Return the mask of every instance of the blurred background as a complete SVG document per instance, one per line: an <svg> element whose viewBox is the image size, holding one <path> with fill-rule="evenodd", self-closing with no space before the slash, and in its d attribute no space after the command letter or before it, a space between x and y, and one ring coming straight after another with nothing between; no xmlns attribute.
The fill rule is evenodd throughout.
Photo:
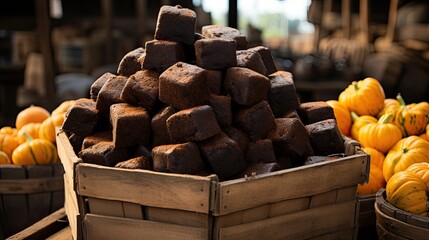
<svg viewBox="0 0 429 240"><path fill-rule="evenodd" d="M0 11L0 126L12 125L18 111L31 105L39 105L51 110L64 100L87 97L92 83L105 72L115 73L119 62L126 53L140 46L153 38L159 8L164 4L173 5L179 4L192 9L198 14L197 32L205 25L216 24L237 28L248 37L249 47L263 45L270 48L279 70L293 72L296 89L302 101L308 101L336 99L341 91L352 82L371 75L382 83L387 97L394 98L399 91L408 102L429 101L429 2L422 0L227 0L186 0L182 1L122 0L17 0L3 2Z"/></svg>

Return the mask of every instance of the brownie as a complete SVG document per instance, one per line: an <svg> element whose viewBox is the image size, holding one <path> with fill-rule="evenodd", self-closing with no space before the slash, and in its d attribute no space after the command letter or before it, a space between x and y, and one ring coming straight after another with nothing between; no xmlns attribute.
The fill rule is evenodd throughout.
<svg viewBox="0 0 429 240"><path fill-rule="evenodd" d="M272 56L271 51L269 48L262 46L258 46L256 47L251 48L247 49L250 51L254 51L258 52L261 57L268 74L269 75L276 72L277 70L277 68L274 61Z"/></svg>
<svg viewBox="0 0 429 240"><path fill-rule="evenodd" d="M209 90L207 82L207 71L197 66L181 62L178 62L162 73L159 78L159 98L162 102L172 106L179 110L190 108L203 104L209 97Z"/></svg>
<svg viewBox="0 0 429 240"><path fill-rule="evenodd" d="M275 118L276 128L269 134L268 138L272 140L273 145L276 157L285 156L289 157L293 162L294 166L302 165L305 160L306 156L314 155L312 147L310 143L310 135L307 129L299 119L295 118Z"/></svg>
<svg viewBox="0 0 429 240"><path fill-rule="evenodd" d="M199 171L203 170L205 166L202 158L197 144L192 142L188 142L179 144L164 145L158 146L152 149L153 167L154 171L174 173L187 174L192 174Z"/></svg>
<svg viewBox="0 0 429 240"><path fill-rule="evenodd" d="M141 157L136 157L120 162L119 162L114 166L118 168L133 169L140 169L151 170L153 169L152 164L152 159L144 156L139 156Z"/></svg>
<svg viewBox="0 0 429 240"><path fill-rule="evenodd" d="M294 84L291 73L284 71L277 71L269 76L270 83L270 87L268 93L268 101L272 109L274 116L278 117L282 117L288 112L292 110L296 110L300 108L300 104L299 100Z"/></svg>
<svg viewBox="0 0 429 240"><path fill-rule="evenodd" d="M216 70L220 70L231 67L237 66L236 45L234 41L225 39L217 38L213 38L209 39L202 39L195 42L196 65L203 68L207 69Z"/></svg>
<svg viewBox="0 0 429 240"><path fill-rule="evenodd" d="M248 167L238 176L242 178L245 177L250 177L268 173L270 173L281 170L282 169L279 164L275 163L277 162L270 163L266 163L260 162L248 166Z"/></svg>
<svg viewBox="0 0 429 240"><path fill-rule="evenodd" d="M142 145L139 145L135 147L133 151L132 156L137 157L143 156L149 158L151 158L151 150L149 150L146 146Z"/></svg>
<svg viewBox="0 0 429 240"><path fill-rule="evenodd" d="M97 100L98 94L101 89L107 80L112 77L113 77L117 76L111 73L107 72L106 72L96 80L94 82L91 86L90 89L90 98L94 100L95 101Z"/></svg>
<svg viewBox="0 0 429 240"><path fill-rule="evenodd" d="M345 150L344 143L342 136L336 123L335 119L328 119L317 122L305 126L310 134L310 142L314 151L315 155L320 155L324 156L332 154L344 153Z"/></svg>
<svg viewBox="0 0 429 240"><path fill-rule="evenodd" d="M234 118L235 126L240 129L247 133L247 134L252 141L254 141L265 138L268 134L271 131L275 128L276 122L271 110L267 101L262 101L249 108L242 109L236 112Z"/></svg>
<svg viewBox="0 0 429 240"><path fill-rule="evenodd" d="M249 142L249 143L245 152L245 158L248 165L252 165L260 162L267 163L271 163L276 162L276 159L273 146L272 141L268 139L263 139L253 142Z"/></svg>
<svg viewBox="0 0 429 240"><path fill-rule="evenodd" d="M268 78L263 75L256 72L250 69L238 67L234 67L227 69L223 87L226 94L231 96L234 102L241 105L248 106L252 106L257 103L263 100L267 100L267 94L270 87L270 83Z"/></svg>
<svg viewBox="0 0 429 240"><path fill-rule="evenodd" d="M226 180L231 178L235 176L241 172L246 168L246 163L244 159L243 154L239 147L237 143L228 137L225 133L221 132L219 134L199 143L200 150L215 174L217 174L220 180Z"/></svg>
<svg viewBox="0 0 429 240"><path fill-rule="evenodd" d="M149 111L152 111L159 101L158 97L159 85L159 73L155 71L146 70L142 70L137 72L129 77L121 93L120 98L125 102L131 105L143 107Z"/></svg>
<svg viewBox="0 0 429 240"><path fill-rule="evenodd" d="M146 55L143 62L143 68L160 72L162 72L177 62L184 61L185 58L183 44L174 41L160 40L152 40L145 43Z"/></svg>
<svg viewBox="0 0 429 240"><path fill-rule="evenodd" d="M250 140L246 133L243 131L234 127L225 127L227 128L223 128L223 132L231 139L237 143L241 151L244 153L250 141Z"/></svg>
<svg viewBox="0 0 429 240"><path fill-rule="evenodd" d="M212 94L221 95L223 77L222 75L222 71L214 70L207 70L207 83L209 87L209 92Z"/></svg>
<svg viewBox="0 0 429 240"><path fill-rule="evenodd" d="M253 70L263 75L267 75L267 71L260 55L257 51L244 50L240 50L236 52L237 64L238 67L248 68Z"/></svg>
<svg viewBox="0 0 429 240"><path fill-rule="evenodd" d="M151 121L150 116L144 108L132 106L126 103L120 103L114 104L110 107L110 119L113 129L112 133L113 137L113 142L116 148L127 147L139 145L149 145L151 141Z"/></svg>
<svg viewBox="0 0 429 240"><path fill-rule="evenodd" d="M185 57L185 62L193 64L196 64L196 57L195 48L194 44L183 44L184 51ZM197 33L195 33L195 41L197 41L204 38L201 34Z"/></svg>
<svg viewBox="0 0 429 240"><path fill-rule="evenodd" d="M105 116L109 116L109 112L110 106L116 103L120 103L124 101L120 98L121 94L122 91L126 83L127 83L128 77L122 76L113 76L107 80L99 92L98 97L96 103L96 107L97 109L100 113L101 114Z"/></svg>
<svg viewBox="0 0 429 240"><path fill-rule="evenodd" d="M133 50L129 52L124 56L120 62L118 67L117 72L120 75L126 76L128 77L137 72L141 70L141 59L144 59L145 51L145 49L141 47L138 48Z"/></svg>
<svg viewBox="0 0 429 240"><path fill-rule="evenodd" d="M305 163L304 161L304 165L308 165L323 162L333 160L340 159L338 158L344 157L340 154L336 154L338 155L322 156L309 156L307 157Z"/></svg>
<svg viewBox="0 0 429 240"><path fill-rule="evenodd" d="M202 27L202 35L207 38L221 38L235 41L237 45L237 50L243 50L247 49L248 42L247 41L246 37L236 29L234 28L217 25L208 25Z"/></svg>
<svg viewBox="0 0 429 240"><path fill-rule="evenodd" d="M296 118L300 120L299 114L298 114L297 110L291 110L289 111L288 111L285 113L279 116L281 117L278 118Z"/></svg>
<svg viewBox="0 0 429 240"><path fill-rule="evenodd" d="M155 146L167 144L171 144L173 142L171 142L167 127L167 123L166 122L168 118L176 112L176 111L173 107L169 106L162 108L153 118L152 117L151 124L153 139L152 146Z"/></svg>
<svg viewBox="0 0 429 240"><path fill-rule="evenodd" d="M112 132L110 131L103 131L101 132L96 132L93 134L84 138L83 141L82 145L82 149L85 149L100 142L107 141L107 142L111 142L112 140Z"/></svg>
<svg viewBox="0 0 429 240"><path fill-rule="evenodd" d="M180 42L191 45L194 43L195 39L196 19L197 20L196 14L193 10L180 7L182 6L162 6L159 11L154 37L158 40L168 40Z"/></svg>
<svg viewBox="0 0 429 240"><path fill-rule="evenodd" d="M293 161L291 157L287 156L276 156L276 160L277 164L282 168L280 169L289 169L295 167L301 166L302 165L302 161ZM297 165L293 165L296 164L293 162L297 162Z"/></svg>
<svg viewBox="0 0 429 240"><path fill-rule="evenodd" d="M68 139L72 147L75 154L78 155L81 150L82 150L83 142L85 137L76 134L70 133L68 137Z"/></svg>
<svg viewBox="0 0 429 240"><path fill-rule="evenodd" d="M218 123L220 127L227 127L232 125L232 110L231 97L227 96L215 95L211 94L207 102L208 105L211 106L215 114Z"/></svg>
<svg viewBox="0 0 429 240"><path fill-rule="evenodd" d="M125 161L125 160L129 159L130 155L128 148L115 148L113 142L101 142L83 150L79 153L79 157L81 158L84 163L91 163L105 166L109 166L113 167L119 162Z"/></svg>
<svg viewBox="0 0 429 240"><path fill-rule="evenodd" d="M211 106L205 105L179 111L170 116L167 120L167 127L170 138L173 143L180 143L194 141L201 141L211 137L219 133L221 130L217 122L215 114Z"/></svg>
<svg viewBox="0 0 429 240"><path fill-rule="evenodd" d="M315 123L323 120L330 119L335 119L335 117L333 109L330 105L323 101L316 101L312 102L309 102L301 103L298 112L302 121L305 125Z"/></svg>
<svg viewBox="0 0 429 240"><path fill-rule="evenodd" d="M93 99L81 98L76 101L68 110L65 114L65 118L61 128L65 131L72 133L82 137L88 136L92 134L97 124L98 118L98 111L96 108L96 103Z"/></svg>

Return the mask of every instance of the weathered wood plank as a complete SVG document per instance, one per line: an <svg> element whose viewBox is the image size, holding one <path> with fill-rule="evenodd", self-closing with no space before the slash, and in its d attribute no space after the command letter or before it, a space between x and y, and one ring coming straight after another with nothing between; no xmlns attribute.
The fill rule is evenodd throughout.
<svg viewBox="0 0 429 240"><path fill-rule="evenodd" d="M126 218L139 219L144 219L143 210L141 205L127 202L122 202L123 206L124 217Z"/></svg>
<svg viewBox="0 0 429 240"><path fill-rule="evenodd" d="M64 201L65 197L64 188L64 179L63 174L64 176L64 171L63 167L61 163L56 163L58 164L53 165L53 175L51 175L55 178L59 177L62 184L63 184L63 188L59 191L52 191L52 202L50 212L53 212L60 208L64 207Z"/></svg>
<svg viewBox="0 0 429 240"><path fill-rule="evenodd" d="M150 221L122 218L109 217L90 214L87 214L84 219L83 222L85 226L85 239L122 240L136 239L147 240L159 239L180 240L205 240L209 239L207 229L203 228L192 227L173 224L162 223Z"/></svg>
<svg viewBox="0 0 429 240"><path fill-rule="evenodd" d="M116 201L101 199L89 197L88 196L87 200L89 207L89 212L93 214L100 215L116 217L124 217L124 213L122 203L121 201Z"/></svg>
<svg viewBox="0 0 429 240"><path fill-rule="evenodd" d="M28 217L28 221L32 224L49 215L51 206L51 191L47 192L44 192L28 194L28 209L29 213ZM31 179L45 178L46 179L52 178L51 175L53 170L51 166L28 166L27 169L28 178ZM64 187L63 181L59 181L62 185Z"/></svg>
<svg viewBox="0 0 429 240"><path fill-rule="evenodd" d="M73 148L70 143L65 133L60 128L56 128L57 135L56 136L58 154L60 158L62 165L63 165L66 177L69 178L68 181L73 184L74 190L76 190L75 187L76 183L75 174L76 169L75 169L77 164L82 162L82 160L78 157L76 155L73 150Z"/></svg>
<svg viewBox="0 0 429 240"><path fill-rule="evenodd" d="M323 235L353 228L355 227L355 219L356 201L350 201L341 203L314 208L282 216L267 219L255 222L229 227L218 229L219 233L218 235L220 240L237 239L257 240L262 239L307 239Z"/></svg>
<svg viewBox="0 0 429 240"><path fill-rule="evenodd" d="M355 199L357 195L356 193L357 185L356 183L355 185L348 187L346 187L339 189L338 190L336 202L338 203L339 202L349 201Z"/></svg>
<svg viewBox="0 0 429 240"><path fill-rule="evenodd" d="M1 221L4 225L3 228L5 232L4 234L6 237L14 234L28 227L31 223L27 220L29 215L27 201L27 196L24 194L3 194L0 192L3 196L3 205L0 209L0 213ZM2 180L7 179L23 179L27 178L26 174L26 169L20 166L4 165L0 167L0 169Z"/></svg>
<svg viewBox="0 0 429 240"><path fill-rule="evenodd" d="M362 154L325 162L280 171L265 175L261 177L257 176L251 180L241 179L233 180L219 183L219 205L215 215L222 215L262 205L269 203L283 201L289 199L315 195L336 189L356 185L366 178L365 176L369 159L367 154ZM335 174L335 178L331 177Z"/></svg>
<svg viewBox="0 0 429 240"><path fill-rule="evenodd" d="M205 228L210 229L210 224L209 215L207 214L187 211L172 209L161 208L151 207L147 207L147 214L145 220L167 223L176 224L186 226L196 227L201 228Z"/></svg>
<svg viewBox="0 0 429 240"><path fill-rule="evenodd" d="M146 170L135 170L112 168L83 163L77 166L78 189L78 193L83 196L88 196L110 200L126 201L147 206L159 207L191 211L203 213L208 213L211 208L211 187L212 181L211 177L202 177L189 175L160 173Z"/></svg>
<svg viewBox="0 0 429 240"><path fill-rule="evenodd" d="M80 224L80 216L78 206L76 193L74 192L73 187L66 177L65 175L64 177L65 189L65 201L64 205L65 211L68 217L68 219L72 234L74 240L78 240L82 239L82 228Z"/></svg>
<svg viewBox="0 0 429 240"><path fill-rule="evenodd" d="M45 239L60 230L66 227L68 222L64 221L66 214L64 208L62 208L47 216L20 232L14 235L9 238L11 240L16 240L21 239L32 240Z"/></svg>
<svg viewBox="0 0 429 240"><path fill-rule="evenodd" d="M312 196L310 202L310 208L320 207L323 206L331 204L333 204L336 202L337 194L338 190L336 189L334 190L333 190L319 194Z"/></svg>

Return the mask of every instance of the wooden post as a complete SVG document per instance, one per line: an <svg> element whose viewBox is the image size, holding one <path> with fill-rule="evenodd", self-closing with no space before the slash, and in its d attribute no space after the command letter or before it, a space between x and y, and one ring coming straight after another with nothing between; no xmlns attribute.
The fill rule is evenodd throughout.
<svg viewBox="0 0 429 240"><path fill-rule="evenodd" d="M103 24L104 27L106 32L106 47L105 45L107 63L111 63L113 60L113 54L112 49L113 45L112 38L112 26L113 22L112 17L112 0L102 0L101 5L102 3L102 11L104 23Z"/></svg>
<svg viewBox="0 0 429 240"><path fill-rule="evenodd" d="M359 13L360 29L362 33L363 33L365 38L364 40L366 44L369 43L369 21L368 17L369 5L368 0L360 0Z"/></svg>
<svg viewBox="0 0 429 240"><path fill-rule="evenodd" d="M146 24L147 18L147 0L136 0L136 4L137 24L137 31L138 43L139 45L143 45L144 43L144 39L146 32L146 28L147 22Z"/></svg>
<svg viewBox="0 0 429 240"><path fill-rule="evenodd" d="M350 38L351 26L351 1L349 0L342 0L341 7L342 28L342 30L344 33L344 37L348 39Z"/></svg>
<svg viewBox="0 0 429 240"><path fill-rule="evenodd" d="M37 26L37 31L39 35L40 44L41 52L43 55L44 60L45 78L46 95L46 99L49 99L49 102L56 102L52 101L55 97L55 84L54 77L57 72L54 62L53 50L51 40L51 29L49 9L49 0L36 0Z"/></svg>
<svg viewBox="0 0 429 240"><path fill-rule="evenodd" d="M386 32L386 40L390 42L391 43L393 42L395 34L396 23L397 17L397 13L399 1L397 0L391 0L390 3L389 14L388 18L388 22Z"/></svg>
<svg viewBox="0 0 429 240"><path fill-rule="evenodd" d="M229 0L228 17L228 26L234 28L238 28L238 1L236 0Z"/></svg>

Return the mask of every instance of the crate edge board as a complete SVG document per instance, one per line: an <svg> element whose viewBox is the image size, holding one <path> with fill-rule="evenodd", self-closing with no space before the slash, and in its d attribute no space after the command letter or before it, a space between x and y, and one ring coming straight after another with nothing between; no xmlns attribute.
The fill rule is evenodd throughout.
<svg viewBox="0 0 429 240"><path fill-rule="evenodd" d="M151 221L123 218L111 217L92 214L86 214L83 220L84 239L91 239L91 237L96 237L101 239L99 233L103 233L108 234L110 238L104 235L103 239L173 239L190 239L188 240L196 239L209 239L208 233L206 228L199 228ZM118 234L124 234L122 237L118 236Z"/></svg>
<svg viewBox="0 0 429 240"><path fill-rule="evenodd" d="M66 134L61 128L57 127L56 130L56 135L57 149L59 157L64 169L65 173L72 180L74 190L76 190L76 171L76 166L80 163L82 163L82 159L79 158L75 153L72 146L69 141Z"/></svg>
<svg viewBox="0 0 429 240"><path fill-rule="evenodd" d="M218 233L219 239L243 239L246 237L252 239L270 239L274 237L279 238L280 236L284 238L290 238L303 237L303 234L307 234L306 238L311 238L327 234L331 232L355 228L356 201L349 201L336 204L332 204L316 208L312 208L294 213L249 223L217 229ZM289 226L288 224L298 224L303 223L302 225L304 229L297 227L290 227L297 232L292 233L284 226ZM324 224L315 224L317 221L331 226L321 226ZM343 213L347 211L347 210L354 214L349 215ZM334 225L341 221L341 225ZM310 221L314 221L313 224L308 224ZM333 217L328 219L329 214ZM333 220L331 222L327 221L327 219Z"/></svg>
<svg viewBox="0 0 429 240"><path fill-rule="evenodd" d="M77 191L79 195L100 198L110 200L124 201L149 206L169 208L173 208L204 213L208 213L211 209L212 185L216 178L212 175L208 177L204 177L191 175L163 173L145 170L135 170L115 168L108 167L91 164L82 163L77 165L76 169L77 177ZM140 182L143 184L135 184Z"/></svg>
<svg viewBox="0 0 429 240"><path fill-rule="evenodd" d="M366 167L369 163L366 154L359 154L338 159L279 171L254 177L255 178L247 179L242 178L218 183L218 201L219 205L214 214L216 216L238 211L257 206L289 199L315 195L332 190L359 184L361 176L365 175ZM344 177L329 178L327 172L338 174L338 172L342 173ZM317 182L314 188L308 188L310 182ZM324 184L320 184L320 178L325 178ZM293 191L284 191L286 186ZM297 179L305 179L305 181L293 181ZM273 182L277 184L268 184Z"/></svg>
<svg viewBox="0 0 429 240"><path fill-rule="evenodd" d="M376 213L376 220L377 226L379 225L385 230L405 238L406 237L410 237L416 239L426 239L429 234L429 229L425 229L420 227L414 226L408 223L399 220L384 214L378 207L376 203L374 206Z"/></svg>

